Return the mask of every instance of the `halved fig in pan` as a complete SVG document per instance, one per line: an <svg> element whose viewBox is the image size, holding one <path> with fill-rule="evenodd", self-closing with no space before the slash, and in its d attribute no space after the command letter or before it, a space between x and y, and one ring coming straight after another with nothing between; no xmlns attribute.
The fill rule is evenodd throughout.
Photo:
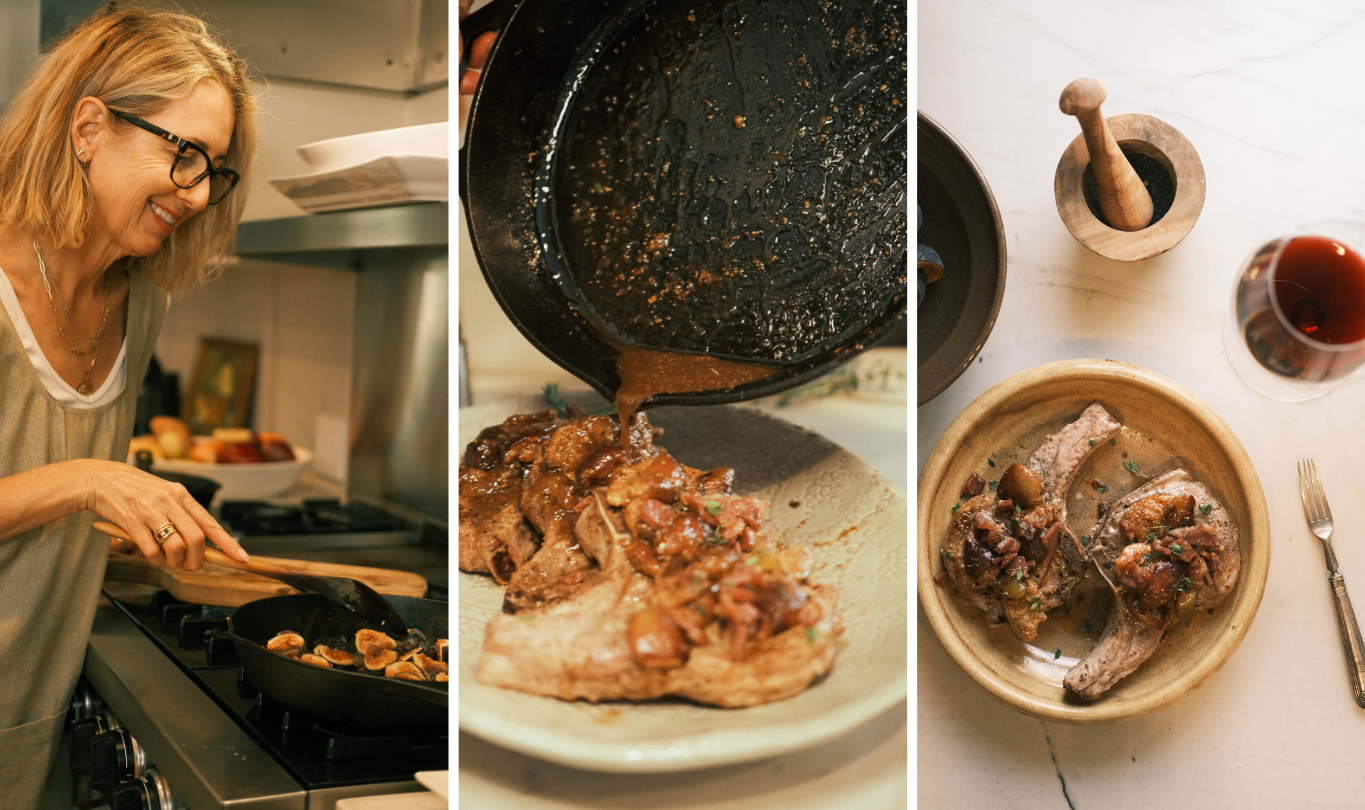
<svg viewBox="0 0 1365 810"><path fill-rule="evenodd" d="M332 664L349 667L355 665L357 660L355 655L344 650L333 649L324 645L317 645L313 651L314 654L323 658Z"/></svg>
<svg viewBox="0 0 1365 810"><path fill-rule="evenodd" d="M393 650L397 645L394 639L378 631L367 629L361 629L356 634L356 648L363 655L368 655L372 649L385 650Z"/></svg>
<svg viewBox="0 0 1365 810"><path fill-rule="evenodd" d="M429 657L419 652L413 659L415 664L420 668L429 676L433 676L436 674L448 674L448 667L445 663Z"/></svg>
<svg viewBox="0 0 1365 810"><path fill-rule="evenodd" d="M396 662L387 665L384 671L385 676L388 677L410 680L419 680L423 681L427 680L426 676L420 668L409 662Z"/></svg>
<svg viewBox="0 0 1365 810"><path fill-rule="evenodd" d="M325 658L319 655L305 653L301 655L301 661L326 668L331 668L332 664Z"/></svg>
<svg viewBox="0 0 1365 810"><path fill-rule="evenodd" d="M302 636L292 631L282 631L266 643L266 649L292 657L298 657L304 648L305 642Z"/></svg>
<svg viewBox="0 0 1365 810"><path fill-rule="evenodd" d="M434 682L449 682L448 674L444 673L437 673L434 678Z"/></svg>
<svg viewBox="0 0 1365 810"><path fill-rule="evenodd" d="M374 671L382 670L390 664L394 663L397 659L397 655L392 649L372 649L364 655L365 668Z"/></svg>

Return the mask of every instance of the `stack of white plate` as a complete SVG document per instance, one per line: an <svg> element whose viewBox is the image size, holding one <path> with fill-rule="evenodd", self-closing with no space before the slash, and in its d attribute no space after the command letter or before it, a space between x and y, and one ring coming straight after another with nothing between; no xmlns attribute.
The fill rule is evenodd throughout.
<svg viewBox="0 0 1365 810"><path fill-rule="evenodd" d="M298 147L298 154L316 170L308 174L270 180L271 185L304 210L309 213L430 201L448 201L448 122L366 133L317 142Z"/></svg>

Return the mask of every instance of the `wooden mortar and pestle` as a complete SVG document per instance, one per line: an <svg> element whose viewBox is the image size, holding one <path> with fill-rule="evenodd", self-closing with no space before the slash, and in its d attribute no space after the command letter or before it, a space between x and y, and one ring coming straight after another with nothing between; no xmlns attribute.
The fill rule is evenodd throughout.
<svg viewBox="0 0 1365 810"><path fill-rule="evenodd" d="M1065 87L1058 104L1062 112L1077 117L1083 132L1066 148L1055 173L1054 192L1060 217L1075 239L1100 256L1123 261L1136 261L1156 256L1174 247L1189 233L1202 210L1205 196L1205 178L1202 164L1192 144L1181 133L1161 120L1146 115L1128 114L1106 120L1099 110L1108 93L1098 80L1083 77Z"/></svg>

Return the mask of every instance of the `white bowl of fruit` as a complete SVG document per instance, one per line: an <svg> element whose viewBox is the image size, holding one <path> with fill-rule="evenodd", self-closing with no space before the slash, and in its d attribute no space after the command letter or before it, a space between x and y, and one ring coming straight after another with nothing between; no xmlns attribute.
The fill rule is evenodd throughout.
<svg viewBox="0 0 1365 810"><path fill-rule="evenodd" d="M257 433L245 428L222 428L214 430L213 436L191 436L183 421L165 416L151 419L152 434L136 437L130 442L129 456L130 464L139 449L152 453L154 470L201 476L218 482L221 486L216 497L221 500L253 500L280 494L295 485L312 460L312 453L305 448L290 445L283 436L273 433Z"/></svg>

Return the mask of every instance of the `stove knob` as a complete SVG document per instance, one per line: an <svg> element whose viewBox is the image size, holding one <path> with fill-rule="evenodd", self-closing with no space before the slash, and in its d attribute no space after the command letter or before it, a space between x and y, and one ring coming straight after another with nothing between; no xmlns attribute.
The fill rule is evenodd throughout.
<svg viewBox="0 0 1365 810"><path fill-rule="evenodd" d="M111 791L122 781L144 775L147 769L146 754L125 728L117 728L94 736L91 748L91 785L94 790Z"/></svg>
<svg viewBox="0 0 1365 810"><path fill-rule="evenodd" d="M98 715L103 708L102 700L90 685L82 678L78 682L72 701L68 718L73 723L88 719Z"/></svg>
<svg viewBox="0 0 1365 810"><path fill-rule="evenodd" d="M205 635L207 664L212 667L225 666L240 666L240 661L235 644L226 630L210 630Z"/></svg>
<svg viewBox="0 0 1365 810"><path fill-rule="evenodd" d="M154 766L142 777L120 783L114 790L113 810L184 810L185 805L174 797L169 787Z"/></svg>
<svg viewBox="0 0 1365 810"><path fill-rule="evenodd" d="M90 775L92 764L92 746L94 737L109 730L109 726L102 717L98 716L79 721L73 725L71 733L71 769L74 774L81 775Z"/></svg>

